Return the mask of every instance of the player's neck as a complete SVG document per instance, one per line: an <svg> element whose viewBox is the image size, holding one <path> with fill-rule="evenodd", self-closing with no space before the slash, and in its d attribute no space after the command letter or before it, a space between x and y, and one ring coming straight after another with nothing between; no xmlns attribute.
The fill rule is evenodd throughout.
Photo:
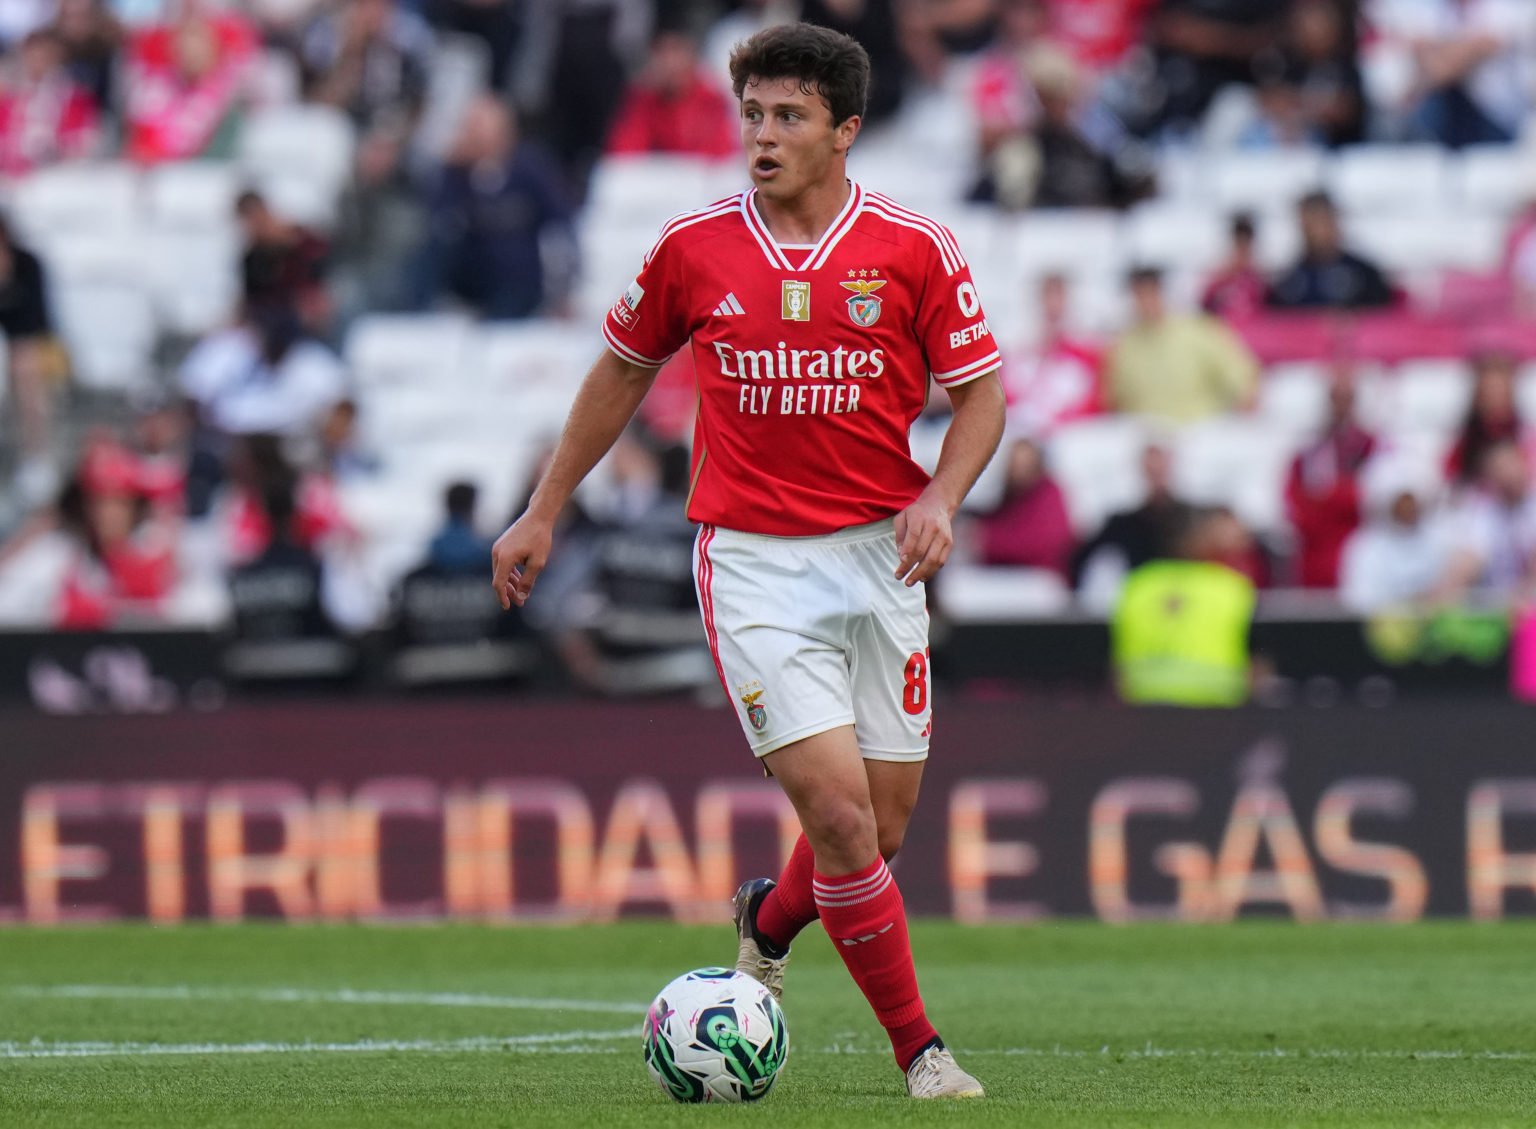
<svg viewBox="0 0 1536 1129"><path fill-rule="evenodd" d="M753 198L760 217L777 243L815 245L842 212L852 192L852 185L844 175L811 187L788 201L770 201L759 191Z"/></svg>

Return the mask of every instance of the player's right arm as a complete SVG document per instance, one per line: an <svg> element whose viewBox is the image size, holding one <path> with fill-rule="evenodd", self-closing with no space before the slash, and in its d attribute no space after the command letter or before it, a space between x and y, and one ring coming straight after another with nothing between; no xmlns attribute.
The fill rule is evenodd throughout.
<svg viewBox="0 0 1536 1129"><path fill-rule="evenodd" d="M602 331L609 348L592 367L579 390L549 466L531 498L527 511L498 539L493 548L493 587L504 609L525 604L550 552L556 519L578 485L615 442L636 411L666 359L686 343L693 329L683 253L671 236L721 208L716 205L697 213L685 213L666 224L639 272L608 313Z"/></svg>
<svg viewBox="0 0 1536 1129"><path fill-rule="evenodd" d="M633 363L606 349L589 371L578 392L548 468L537 485L525 513L496 540L492 553L493 587L504 609L525 604L550 553L555 523L577 486L614 444L639 407L654 379L658 369Z"/></svg>

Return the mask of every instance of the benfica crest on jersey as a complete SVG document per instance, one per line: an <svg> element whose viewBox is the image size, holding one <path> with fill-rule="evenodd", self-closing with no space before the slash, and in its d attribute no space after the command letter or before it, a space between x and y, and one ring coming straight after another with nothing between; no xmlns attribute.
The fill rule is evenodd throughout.
<svg viewBox="0 0 1536 1129"><path fill-rule="evenodd" d="M879 319L882 308L881 298L873 292L886 285L887 280L875 278L871 279L861 277L857 279L839 282L842 287L853 292L847 302L850 318L856 324L865 328L873 326ZM878 271L858 271L861 276L866 274L878 276ZM856 272L850 271L850 276Z"/></svg>

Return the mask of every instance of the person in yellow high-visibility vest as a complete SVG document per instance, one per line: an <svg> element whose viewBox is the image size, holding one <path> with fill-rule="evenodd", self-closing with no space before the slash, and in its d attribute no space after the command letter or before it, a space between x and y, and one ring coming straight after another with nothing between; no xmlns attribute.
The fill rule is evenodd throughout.
<svg viewBox="0 0 1536 1129"><path fill-rule="evenodd" d="M1119 693L1127 703L1203 707L1237 706L1247 701L1250 688L1249 633L1257 596L1253 580L1221 562L1223 543L1234 520L1226 511L1211 511L1196 516L1180 541L1181 557L1152 561L1134 570L1125 581L1112 621L1112 654Z"/></svg>

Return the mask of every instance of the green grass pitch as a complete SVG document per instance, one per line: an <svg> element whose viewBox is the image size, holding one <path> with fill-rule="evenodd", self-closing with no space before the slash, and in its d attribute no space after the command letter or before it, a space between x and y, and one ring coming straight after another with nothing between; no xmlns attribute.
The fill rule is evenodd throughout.
<svg viewBox="0 0 1536 1129"><path fill-rule="evenodd" d="M1228 927L1109 927L1087 924L976 928L918 922L912 930L929 1011L959 1057L990 1089L982 1103L913 1103L906 1098L882 1034L817 927L799 941L785 990L792 1051L777 1089L754 1107L676 1107L652 1085L642 1065L637 1031L644 1004L674 974L733 955L730 929L639 923L587 928L401 927L134 927L0 932L0 1127L271 1127L710 1126L834 1127L891 1126L1536 1126L1536 923L1383 927L1244 923Z"/></svg>

